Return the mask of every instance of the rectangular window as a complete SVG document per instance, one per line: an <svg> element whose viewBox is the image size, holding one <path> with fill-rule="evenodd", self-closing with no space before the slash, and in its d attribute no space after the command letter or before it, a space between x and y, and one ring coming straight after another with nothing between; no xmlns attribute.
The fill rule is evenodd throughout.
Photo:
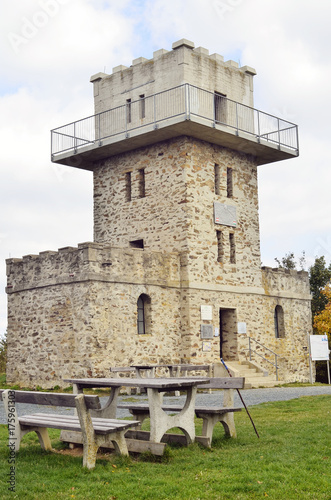
<svg viewBox="0 0 331 500"><path fill-rule="evenodd" d="M141 198L145 197L145 171L144 169L140 169L138 170L139 188L139 197Z"/></svg>
<svg viewBox="0 0 331 500"><path fill-rule="evenodd" d="M140 119L146 118L145 117L145 95L143 94L139 96L140 100Z"/></svg>
<svg viewBox="0 0 331 500"><path fill-rule="evenodd" d="M235 241L235 237L234 233L229 233L230 252L230 262L231 264L235 264L236 262L236 256Z"/></svg>
<svg viewBox="0 0 331 500"><path fill-rule="evenodd" d="M131 201L132 197L132 189L131 176L131 172L126 172L125 176L126 190L126 201L129 202Z"/></svg>
<svg viewBox="0 0 331 500"><path fill-rule="evenodd" d="M232 168L227 168L227 196L228 198L232 198L233 196L233 172Z"/></svg>
<svg viewBox="0 0 331 500"><path fill-rule="evenodd" d="M227 120L227 115L226 110L227 112L226 96L223 94L219 93L215 91L214 94L214 117L216 122L222 123L226 124Z"/></svg>
<svg viewBox="0 0 331 500"><path fill-rule="evenodd" d="M217 239L217 261L219 262L223 262L224 254L223 236L223 232L221 231L216 231Z"/></svg>
<svg viewBox="0 0 331 500"><path fill-rule="evenodd" d="M220 195L220 168L218 164L215 164L214 167L214 190L216 195Z"/></svg>
<svg viewBox="0 0 331 500"><path fill-rule="evenodd" d="M132 105L131 103L131 99L127 99L126 102L126 117L127 123L131 123L131 109Z"/></svg>

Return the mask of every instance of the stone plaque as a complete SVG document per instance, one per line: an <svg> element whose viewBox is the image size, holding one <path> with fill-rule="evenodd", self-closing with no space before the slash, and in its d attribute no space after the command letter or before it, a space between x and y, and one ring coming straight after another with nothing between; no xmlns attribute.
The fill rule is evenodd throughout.
<svg viewBox="0 0 331 500"><path fill-rule="evenodd" d="M218 202L214 202L214 220L215 224L218 224L232 227L236 227L237 223L236 207L224 204Z"/></svg>
<svg viewBox="0 0 331 500"><path fill-rule="evenodd" d="M201 320L212 320L212 306L210 305L201 305Z"/></svg>
<svg viewBox="0 0 331 500"><path fill-rule="evenodd" d="M211 350L211 342L207 341L207 342L205 341L203 342L202 343L202 351L205 352L210 352Z"/></svg>
<svg viewBox="0 0 331 500"><path fill-rule="evenodd" d="M212 339L213 337L213 325L211 325L201 324L201 338L204 339Z"/></svg>

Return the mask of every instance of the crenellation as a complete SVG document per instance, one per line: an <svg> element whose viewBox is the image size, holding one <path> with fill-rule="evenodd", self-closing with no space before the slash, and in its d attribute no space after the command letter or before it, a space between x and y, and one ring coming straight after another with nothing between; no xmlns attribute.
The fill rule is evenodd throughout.
<svg viewBox="0 0 331 500"><path fill-rule="evenodd" d="M143 57L141 57L134 59L132 62L132 64L133 66L144 63L144 62L148 62L149 61L148 59Z"/></svg>
<svg viewBox="0 0 331 500"><path fill-rule="evenodd" d="M216 53L213 53L215 54L210 55L210 59L213 60L218 63L224 63L224 58L223 56Z"/></svg>
<svg viewBox="0 0 331 500"><path fill-rule="evenodd" d="M112 73L114 74L120 72L122 72L130 68L126 67L128 66L123 65L119 65L113 68L112 69Z"/></svg>
<svg viewBox="0 0 331 500"><path fill-rule="evenodd" d="M231 60L229 60L224 63L227 67L228 66L238 69L239 67L239 66L238 62Z"/></svg>
<svg viewBox="0 0 331 500"><path fill-rule="evenodd" d="M202 47L196 47L198 48L194 48L193 51L195 53L208 56L209 54L209 50Z"/></svg>
<svg viewBox="0 0 331 500"><path fill-rule="evenodd" d="M164 49L160 49L158 50L153 52L153 59L159 59L157 58L161 57L169 52L169 51Z"/></svg>

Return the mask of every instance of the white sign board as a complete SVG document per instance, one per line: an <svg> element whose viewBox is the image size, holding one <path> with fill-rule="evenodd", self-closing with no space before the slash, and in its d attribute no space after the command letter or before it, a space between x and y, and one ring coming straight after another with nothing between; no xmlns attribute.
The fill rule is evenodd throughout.
<svg viewBox="0 0 331 500"><path fill-rule="evenodd" d="M329 352L328 339L327 335L310 335L311 360L316 361L320 361L324 360L328 361L329 359Z"/></svg>
<svg viewBox="0 0 331 500"><path fill-rule="evenodd" d="M244 322L238 322L237 325L237 330L238 334L246 334L247 332L246 323Z"/></svg>
<svg viewBox="0 0 331 500"><path fill-rule="evenodd" d="M212 306L210 305L201 305L201 320L212 320Z"/></svg>

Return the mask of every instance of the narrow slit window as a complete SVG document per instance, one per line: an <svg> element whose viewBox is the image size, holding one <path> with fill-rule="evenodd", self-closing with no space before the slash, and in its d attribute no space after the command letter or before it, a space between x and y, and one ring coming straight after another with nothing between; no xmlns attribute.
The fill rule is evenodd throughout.
<svg viewBox="0 0 331 500"><path fill-rule="evenodd" d="M218 164L215 164L214 167L214 190L216 195L220 195L220 168Z"/></svg>
<svg viewBox="0 0 331 500"><path fill-rule="evenodd" d="M141 198L145 197L145 170L143 169L139 169L138 173L139 185L139 197Z"/></svg>
<svg viewBox="0 0 331 500"><path fill-rule="evenodd" d="M127 123L131 123L131 110L132 106L131 99L127 99L126 102L126 115Z"/></svg>
<svg viewBox="0 0 331 500"><path fill-rule="evenodd" d="M231 264L235 264L236 262L236 254L235 241L235 237L234 233L230 233L229 235L230 251L230 262Z"/></svg>
<svg viewBox="0 0 331 500"><path fill-rule="evenodd" d="M138 299L137 304L137 312L138 316L137 321L137 326L138 334L145 334L145 312L144 301L142 296L141 295Z"/></svg>
<svg viewBox="0 0 331 500"><path fill-rule="evenodd" d="M143 94L139 96L140 102L140 119L144 119L145 117L145 95Z"/></svg>
<svg viewBox="0 0 331 500"><path fill-rule="evenodd" d="M285 338L285 330L284 315L283 308L279 305L278 304L275 308L274 313L275 338Z"/></svg>
<svg viewBox="0 0 331 500"><path fill-rule="evenodd" d="M151 298L145 294L141 294L137 301L137 334L151 334Z"/></svg>
<svg viewBox="0 0 331 500"><path fill-rule="evenodd" d="M233 196L233 169L231 168L227 168L227 196L228 198L232 198Z"/></svg>
<svg viewBox="0 0 331 500"><path fill-rule="evenodd" d="M129 202L131 201L132 197L132 187L131 172L127 172L125 175L126 191L126 201Z"/></svg>
<svg viewBox="0 0 331 500"><path fill-rule="evenodd" d="M217 261L219 262L223 262L224 256L223 234L223 232L221 231L216 231L217 239Z"/></svg>

